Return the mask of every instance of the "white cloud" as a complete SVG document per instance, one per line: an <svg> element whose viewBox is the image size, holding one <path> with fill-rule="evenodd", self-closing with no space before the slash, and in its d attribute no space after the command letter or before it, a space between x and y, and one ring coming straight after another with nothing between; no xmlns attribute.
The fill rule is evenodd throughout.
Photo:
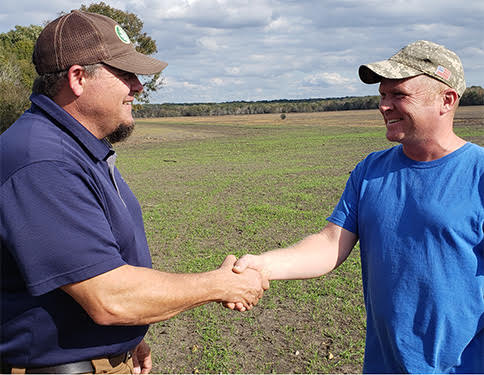
<svg viewBox="0 0 484 375"><path fill-rule="evenodd" d="M198 42L202 48L207 49L211 51L216 51L222 48L219 44L215 38L207 37L203 37L199 39Z"/></svg>
<svg viewBox="0 0 484 375"><path fill-rule="evenodd" d="M215 77L210 80L210 81L213 85L217 86L221 86L225 84L223 79L219 77Z"/></svg>
<svg viewBox="0 0 484 375"><path fill-rule="evenodd" d="M240 67L232 66L234 67L227 67L224 69L227 75L237 76L240 75L241 71Z"/></svg>
<svg viewBox="0 0 484 375"><path fill-rule="evenodd" d="M351 83L353 80L346 78L337 73L320 72L318 73L308 75L304 78L304 82L305 82L311 85L343 85Z"/></svg>
<svg viewBox="0 0 484 375"><path fill-rule="evenodd" d="M155 2L151 1L151 6L159 19L166 20L179 20L199 27L212 28L232 28L255 27L269 23L271 19L272 11L270 7L266 5L264 1L252 2L249 7L247 1L227 0L186 0L182 1L169 1Z"/></svg>

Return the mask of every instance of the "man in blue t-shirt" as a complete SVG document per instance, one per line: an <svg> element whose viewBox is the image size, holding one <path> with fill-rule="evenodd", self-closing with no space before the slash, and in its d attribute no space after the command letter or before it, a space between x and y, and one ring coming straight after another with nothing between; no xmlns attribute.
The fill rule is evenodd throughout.
<svg viewBox="0 0 484 375"><path fill-rule="evenodd" d="M138 53L121 27L110 18L93 13L74 11L49 23L39 36L34 49L33 61L39 75L34 84L31 107L0 137L0 243L1 247L0 356L2 373L148 373L151 368L150 349L143 339L150 323L167 319L185 310L210 302L238 302L247 310L257 303L268 283L256 270L239 275L231 271L236 258L229 255L219 269L199 274L174 274L153 270L139 204L115 166L115 152L110 145L127 137L133 129L132 102L143 87L135 74L154 74L162 71L166 63Z"/></svg>
<svg viewBox="0 0 484 375"><path fill-rule="evenodd" d="M270 279L301 279L321 276L339 266L347 257L358 240L360 244L364 297L367 316L367 331L363 372L371 373L484 373L484 149L457 136L453 130L453 120L459 100L465 89L463 68L457 55L444 47L428 41L418 41L408 45L387 60L361 66L358 73L364 83L379 83L380 99L379 108L385 122L387 139L400 144L387 150L373 153L357 165L349 179L343 194L323 230L288 248L275 250L258 255L246 255L237 262L234 271L242 271L249 267L263 271ZM242 307L235 304L226 304L230 308Z"/></svg>

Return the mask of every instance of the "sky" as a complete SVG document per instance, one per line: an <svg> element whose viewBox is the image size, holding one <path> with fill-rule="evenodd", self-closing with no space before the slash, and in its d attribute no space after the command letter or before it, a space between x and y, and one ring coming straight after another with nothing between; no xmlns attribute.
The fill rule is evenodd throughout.
<svg viewBox="0 0 484 375"><path fill-rule="evenodd" d="M360 65L386 59L411 42L422 39L442 44L459 55L464 66L467 86L484 86L484 0L394 0L390 1L370 0L157 0L104 0L110 6L136 14L144 23L143 30L156 41L158 51L154 56L170 64L163 72L164 86L150 98L152 103L175 103L247 101L377 95L379 86L360 83L357 72ZM42 25L47 21L57 18L61 11L66 12L99 1L85 0L0 0L0 33L9 31L17 25L27 26L31 24Z"/></svg>

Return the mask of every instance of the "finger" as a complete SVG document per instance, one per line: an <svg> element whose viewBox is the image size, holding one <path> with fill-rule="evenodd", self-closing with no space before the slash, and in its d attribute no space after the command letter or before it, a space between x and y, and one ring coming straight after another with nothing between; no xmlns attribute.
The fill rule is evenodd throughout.
<svg viewBox="0 0 484 375"><path fill-rule="evenodd" d="M248 305L248 306L247 310L251 310L256 304L257 306L258 300L258 299L256 300Z"/></svg>
<svg viewBox="0 0 484 375"><path fill-rule="evenodd" d="M242 311L246 311L247 309L244 305L243 303L239 302L235 303L231 302L223 302L222 304L223 306L232 310Z"/></svg>
<svg viewBox="0 0 484 375"><path fill-rule="evenodd" d="M133 364L133 373L136 374L140 374L141 372L141 368L138 359L137 354L135 351L132 356Z"/></svg>
<svg viewBox="0 0 484 375"><path fill-rule="evenodd" d="M238 302L235 304L235 308L239 311L245 311L245 308L243 304L244 303Z"/></svg>
<svg viewBox="0 0 484 375"><path fill-rule="evenodd" d="M236 304L231 302L227 302L229 303L222 303L223 306L232 310L234 310L236 306Z"/></svg>
<svg viewBox="0 0 484 375"><path fill-rule="evenodd" d="M258 303L260 299L260 297L263 297L261 296L257 298L251 303L251 305L252 307L258 304Z"/></svg>
<svg viewBox="0 0 484 375"><path fill-rule="evenodd" d="M141 372L143 374L149 374L152 368L152 365L151 352L150 355L145 358L144 362L144 366Z"/></svg>
<svg viewBox="0 0 484 375"><path fill-rule="evenodd" d="M262 277L262 287L264 291L269 289L270 288L270 284L268 279L266 277Z"/></svg>

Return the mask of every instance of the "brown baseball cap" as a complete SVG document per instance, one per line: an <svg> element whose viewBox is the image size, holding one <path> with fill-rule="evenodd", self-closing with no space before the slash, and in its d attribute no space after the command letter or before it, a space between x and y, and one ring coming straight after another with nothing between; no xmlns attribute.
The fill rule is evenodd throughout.
<svg viewBox="0 0 484 375"><path fill-rule="evenodd" d="M125 32L120 25L110 18L99 14L74 10L69 13L58 18L47 25L40 34L35 45L32 59L38 74L53 73L69 69L73 65L89 65L99 63L103 63L118 69L136 74L147 75L159 73L166 67L167 63L136 51L134 46Z"/></svg>
<svg viewBox="0 0 484 375"><path fill-rule="evenodd" d="M458 95L462 96L466 88L464 74L464 70L460 59L454 52L441 45L429 41L419 40L404 47L395 54L386 60L359 66L359 75L362 82L370 84L380 82L382 78L395 79L401 79L408 78L423 74L427 75L444 83L457 91Z"/></svg>

